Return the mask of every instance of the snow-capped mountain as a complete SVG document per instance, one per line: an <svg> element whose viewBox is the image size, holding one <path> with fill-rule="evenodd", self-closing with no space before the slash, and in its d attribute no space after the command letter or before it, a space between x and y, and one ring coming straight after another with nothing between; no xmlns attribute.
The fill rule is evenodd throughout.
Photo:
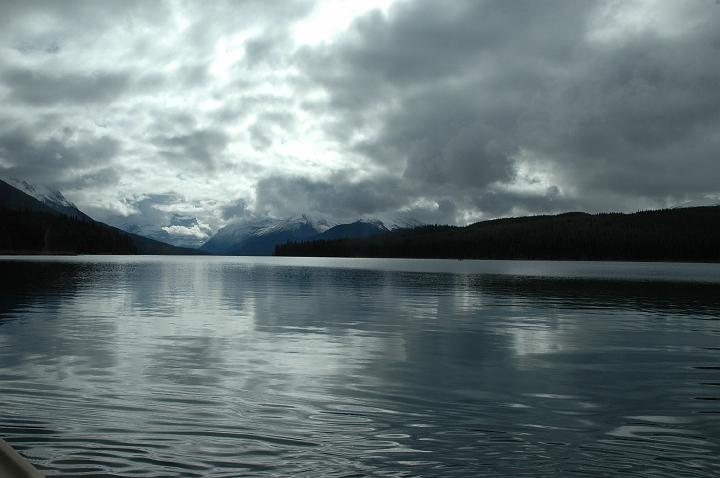
<svg viewBox="0 0 720 478"><path fill-rule="evenodd" d="M355 237L364 237L388 231L381 221L373 220L357 221L350 224L331 225L324 219L317 220L306 215L301 215L278 220L266 218L256 219L230 224L221 229L201 247L201 250L215 254L234 255L272 255L276 245L291 241L304 241L318 239L331 239Z"/></svg>
<svg viewBox="0 0 720 478"><path fill-rule="evenodd" d="M707 198L691 201L687 201L683 203L673 206L672 209L678 209L696 207L711 207L720 206L720 197L705 197Z"/></svg>
<svg viewBox="0 0 720 478"><path fill-rule="evenodd" d="M12 251L97 253L148 254L196 254L195 250L176 247L134 234L127 234L112 226L93 220L80 211L59 192L35 186L23 181L13 181L14 186L0 179L0 208L22 214L9 214L4 219L5 233L0 241L0 250ZM68 218L80 219L80 221L70 220Z"/></svg>
<svg viewBox="0 0 720 478"><path fill-rule="evenodd" d="M121 229L127 232L149 238L169 243L171 239L170 235L159 226L146 224L141 225L133 223L124 223L118 226Z"/></svg>
<svg viewBox="0 0 720 478"><path fill-rule="evenodd" d="M390 230L405 229L412 229L426 225L426 223L416 218L409 216L404 216L402 217L396 218L392 225L390 226Z"/></svg>
<svg viewBox="0 0 720 478"><path fill-rule="evenodd" d="M268 224L257 229L254 233L258 236L262 236L275 233L287 231L300 231L304 229L309 228L318 233L324 232L331 227L325 219L316 220L304 214L302 215L269 222Z"/></svg>
<svg viewBox="0 0 720 478"><path fill-rule="evenodd" d="M201 247L201 250L215 254L232 255L272 255L275 245L289 241L298 241L312 239L331 227L325 220L316 220L306 215L301 215L278 220L267 218L259 218L230 224L221 229Z"/></svg>
<svg viewBox="0 0 720 478"><path fill-rule="evenodd" d="M417 224L410 224L406 219L404 227L393 224L389 230L379 219L361 219L351 223L339 224L330 224L326 219L316 219L304 214L281 219L265 218L257 218L229 224L210 237L211 230L209 226L200 222L196 217L174 214L160 224L145 224L137 222L122 222L122 218L109 219L109 223L126 232L175 246L187 248L196 248L212 254L231 255L272 255L276 245L292 241L324 240L366 237L387 232L392 229L412 227ZM10 179L8 183L54 210L68 216L83 220L92 221L92 219L81 211L60 192L44 186L32 184L24 180Z"/></svg>
<svg viewBox="0 0 720 478"><path fill-rule="evenodd" d="M228 254L231 249L241 246L246 239L254 235L259 230L271 224L272 220L268 218L262 218L238 222L229 224L217 231L206 243L202 245L201 249L208 252L216 254Z"/></svg>
<svg viewBox="0 0 720 478"><path fill-rule="evenodd" d="M196 217L173 214L168 223L164 225L125 223L119 225L120 229L135 234L181 247L194 248L198 248L208 239L209 233L209 227L200 223Z"/></svg>
<svg viewBox="0 0 720 478"><path fill-rule="evenodd" d="M318 238L323 240L353 238L368 237L382 233L389 232L389 230L382 221L375 219L367 219L365 220L360 220L347 224L340 224L335 226L320 234Z"/></svg>
<svg viewBox="0 0 720 478"><path fill-rule="evenodd" d="M31 196L52 209L68 216L78 219L90 221L93 220L77 208L75 204L66 199L62 193L45 186L32 184L26 181L13 178L9 178L7 182L21 191Z"/></svg>

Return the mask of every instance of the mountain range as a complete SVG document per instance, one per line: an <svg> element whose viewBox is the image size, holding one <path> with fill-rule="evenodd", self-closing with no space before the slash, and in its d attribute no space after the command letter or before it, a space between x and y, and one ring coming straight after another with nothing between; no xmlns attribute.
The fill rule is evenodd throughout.
<svg viewBox="0 0 720 478"><path fill-rule="evenodd" d="M548 260L690 261L720 262L720 206L693 207L643 211L629 214L621 213L592 214L580 212L498 219L478 222L467 226L424 226L412 229L400 229L381 235L363 238L342 238L327 240L299 241L278 245L274 253L282 256L371 257Z"/></svg>
<svg viewBox="0 0 720 478"><path fill-rule="evenodd" d="M0 251L95 253L260 255L272 255L276 246L289 242L329 239L369 237L389 231L381 221L367 219L345 224L330 224L324 219L314 219L306 215L277 219L265 217L229 223L206 241L194 236L171 234L176 228L185 231L201 228L198 218L173 214L167 225L123 223L116 227L93 220L60 192L21 180L11 179L6 182L0 181L0 211L4 220L1 231L4 235L0 240ZM108 242L108 238L100 239L103 233L114 239Z"/></svg>
<svg viewBox="0 0 720 478"><path fill-rule="evenodd" d="M197 250L177 247L124 231L94 220L82 212L59 192L36 186L23 181L14 180L12 185L0 179L0 253L85 254L199 254Z"/></svg>
<svg viewBox="0 0 720 478"><path fill-rule="evenodd" d="M264 218L248 220L229 224L221 229L202 246L201 250L212 254L229 255L272 255L276 246L290 242L345 238L357 238L368 237L384 233L389 231L380 220L358 220L352 223L346 224L331 225L325 220L316 220L306 215L300 215L279 220Z"/></svg>
<svg viewBox="0 0 720 478"><path fill-rule="evenodd" d="M198 248L206 242L206 238L204 234L196 234L193 232L201 232L204 226L202 226L196 217L188 216L177 214L172 214L168 222L164 224L139 224L131 222L123 222L118 224L119 228L127 232L139 235L180 247L191 248ZM178 229L185 233L177 233Z"/></svg>
<svg viewBox="0 0 720 478"><path fill-rule="evenodd" d="M46 186L31 184L26 181L13 178L9 178L7 183L17 189L30 196L51 209L67 216L86 221L91 221L92 219L77 208L75 204L67 200L60 191L50 189Z"/></svg>
<svg viewBox="0 0 720 478"><path fill-rule="evenodd" d="M343 224L332 224L303 214L283 219L255 218L232 222L224 227L198 248L177 247L140 234L156 234L170 227L192 229L200 224L197 218L175 215L170 219L171 226L127 227L131 232L93 220L57 191L16 180L11 183L0 180L0 253L141 254L183 254L410 257L496 259L720 261L720 206L681 207L633 213L588 214L580 212L489 220L462 227L413 225L387 227L379 220L363 219Z"/></svg>

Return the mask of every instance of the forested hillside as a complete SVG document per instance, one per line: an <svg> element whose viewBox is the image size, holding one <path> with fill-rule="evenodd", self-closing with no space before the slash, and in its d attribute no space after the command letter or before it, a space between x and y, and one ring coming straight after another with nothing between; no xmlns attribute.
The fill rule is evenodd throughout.
<svg viewBox="0 0 720 478"><path fill-rule="evenodd" d="M58 210L39 201L35 198L0 180L0 254L196 254L203 254L197 250L177 247L137 235L127 233L111 226L93 220L79 211L75 214L68 214L65 209Z"/></svg>
<svg viewBox="0 0 720 478"><path fill-rule="evenodd" d="M720 206L714 206L637 212L632 214L612 213L602 214L568 213L556 215L510 218L479 222L465 227L441 226L425 226L413 229L398 230L370 238L287 243L276 248L275 254L285 256L314 256L505 259L681 261L720 261Z"/></svg>
<svg viewBox="0 0 720 478"><path fill-rule="evenodd" d="M61 214L26 210L11 210L0 207L0 253L63 253L86 254L135 254L137 250L131 237L115 229L99 223L72 218Z"/></svg>

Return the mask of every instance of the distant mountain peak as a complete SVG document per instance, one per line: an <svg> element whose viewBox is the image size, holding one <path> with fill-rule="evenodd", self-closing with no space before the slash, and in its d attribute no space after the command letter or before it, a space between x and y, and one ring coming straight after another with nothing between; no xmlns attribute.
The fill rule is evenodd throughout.
<svg viewBox="0 0 720 478"><path fill-rule="evenodd" d="M705 197L705 198L692 201L687 201L683 203L673 206L672 209L678 209L696 207L711 207L720 206L720 197Z"/></svg>
<svg viewBox="0 0 720 478"><path fill-rule="evenodd" d="M184 215L176 213L173 213L170 219L169 226L177 226L188 227L188 228L196 226L201 226L197 218L193 216Z"/></svg>
<svg viewBox="0 0 720 478"><path fill-rule="evenodd" d="M222 228L202 246L202 250L218 254L243 255L271 255L277 245L289 242L294 242L333 238L364 237L389 231L380 220L372 219L360 219L348 224L332 224L323 218L316 218L309 215L300 213L295 215L280 219L266 218L254 218L231 223Z"/></svg>
<svg viewBox="0 0 720 478"><path fill-rule="evenodd" d="M412 217L396 219L396 222L391 225L390 230L405 229L412 229L427 225L424 222Z"/></svg>
<svg viewBox="0 0 720 478"><path fill-rule="evenodd" d="M384 233L390 231L381 220L363 218L351 223L343 224L339 224L330 228L319 235L317 239L325 240L338 239L348 239L353 238L368 237Z"/></svg>
<svg viewBox="0 0 720 478"><path fill-rule="evenodd" d="M375 218L362 218L356 221L356 222L368 224L380 227L386 229L387 229L383 221L379 219Z"/></svg>
<svg viewBox="0 0 720 478"><path fill-rule="evenodd" d="M4 234L0 234L0 250L7 251L40 253L139 254L186 254L195 252L136 235L124 232L119 229L91 219L80 211L61 194L51 190L47 191L24 181L14 180L13 185L0 179L0 207L5 213L3 218Z"/></svg>
<svg viewBox="0 0 720 478"><path fill-rule="evenodd" d="M52 189L43 185L32 184L24 180L14 178L10 178L6 181L15 187L38 200L44 203L51 203L67 207L76 207L74 203L68 201L60 191Z"/></svg>
<svg viewBox="0 0 720 478"><path fill-rule="evenodd" d="M275 233L282 231L296 231L303 229L310 228L320 234L331 227L328 223L326 219L315 219L306 214L298 214L300 215L291 216L281 219L269 219L267 224L256 229L254 235L259 236Z"/></svg>
<svg viewBox="0 0 720 478"><path fill-rule="evenodd" d="M44 185L34 184L27 181L16 178L10 178L6 181L14 187L39 201L45 205L61 213L78 219L87 220L91 220L91 218L77 208L75 204L65 198L61 192Z"/></svg>
<svg viewBox="0 0 720 478"><path fill-rule="evenodd" d="M117 223L118 227L124 231L139 235L147 238L184 248L198 248L208 239L209 227L201 223L196 217L177 213L173 213L169 219L160 224L134 223L134 222Z"/></svg>

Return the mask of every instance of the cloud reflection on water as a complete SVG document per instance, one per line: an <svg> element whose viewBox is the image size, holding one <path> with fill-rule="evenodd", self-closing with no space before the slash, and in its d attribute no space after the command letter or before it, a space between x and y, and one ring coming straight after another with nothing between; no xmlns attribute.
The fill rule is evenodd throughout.
<svg viewBox="0 0 720 478"><path fill-rule="evenodd" d="M0 310L0 368L6 412L0 423L2 433L43 467L65 473L154 470L186 476L221 475L220 470L327 476L349 470L364 473L413 471L421 475L462 474L484 470L491 475L527 472L580 476L608 472L684 476L711 476L720 437L712 422L701 418L719 412L715 401L696 399L716 395L714 370L700 367L715 363L720 332L720 296L717 284L360 269L272 265L232 260L126 258L121 260L1 261L3 294ZM674 461L654 469L648 464L670 454ZM95 454L104 442L107 455ZM68 452L79 462L65 461Z"/></svg>

